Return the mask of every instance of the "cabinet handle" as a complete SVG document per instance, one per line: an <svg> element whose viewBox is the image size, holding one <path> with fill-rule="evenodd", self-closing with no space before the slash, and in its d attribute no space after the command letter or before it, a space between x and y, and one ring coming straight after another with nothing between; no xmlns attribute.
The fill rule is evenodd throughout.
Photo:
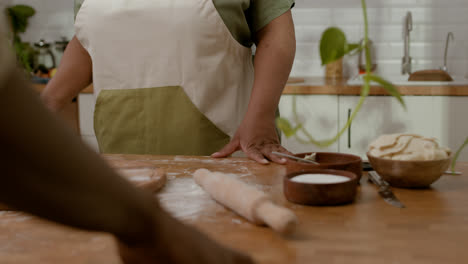
<svg viewBox="0 0 468 264"><path fill-rule="evenodd" d="M351 146L351 128L352 122L348 128L348 147L350 150ZM351 117L352 109L348 109L348 122L350 118Z"/></svg>

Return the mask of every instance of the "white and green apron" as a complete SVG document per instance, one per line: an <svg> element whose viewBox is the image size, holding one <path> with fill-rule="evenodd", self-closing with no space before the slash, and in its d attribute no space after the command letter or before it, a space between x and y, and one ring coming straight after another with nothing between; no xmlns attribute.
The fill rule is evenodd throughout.
<svg viewBox="0 0 468 264"><path fill-rule="evenodd" d="M241 122L246 111L253 83L253 70L251 49L235 39L219 14L212 0L86 0L79 11L75 25L77 38L89 53L92 59L94 92L96 97L94 128L101 152L108 153L184 155L209 155L227 144Z"/></svg>

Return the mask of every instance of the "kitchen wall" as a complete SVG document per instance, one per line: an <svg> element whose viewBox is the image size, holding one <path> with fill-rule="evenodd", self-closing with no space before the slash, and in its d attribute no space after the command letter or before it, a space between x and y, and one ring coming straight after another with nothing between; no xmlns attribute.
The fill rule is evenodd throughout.
<svg viewBox="0 0 468 264"><path fill-rule="evenodd" d="M370 36L376 45L378 72L384 75L400 75L401 66L401 59L403 55L403 19L407 11L411 11L413 15L414 28L411 34L411 53L414 70L433 68L439 68L443 63L443 56L446 36L448 32L453 32L455 36L455 42L450 44L449 51L449 71L454 75L458 76L465 75L468 71L468 0L368 0L368 7L370 27ZM292 76L307 75L322 76L324 71L320 64L318 45L322 31L329 26L340 26L345 32L349 40L356 42L363 37L362 15L360 5L360 0L296 0L296 6L293 10L297 35L297 54ZM73 0L0 0L4 3L9 2L13 4L28 4L36 8L37 14L31 21L31 25L24 37L25 41L35 42L42 38L50 42L55 41L64 36L70 39L73 35ZM347 71L351 76L356 72L357 56L346 59Z"/></svg>
<svg viewBox="0 0 468 264"><path fill-rule="evenodd" d="M24 4L32 6L36 9L36 15L29 20L29 25L26 33L22 35L22 40L27 42L34 43L42 39L50 43L61 40L62 37L66 37L68 41L73 37L74 33L73 25L74 23L74 9L73 11L74 4L73 0L0 0L0 2L4 2L0 6L1 10L3 10L2 5L11 4L9 5L20 4ZM60 59L61 53L52 48L55 55Z"/></svg>
<svg viewBox="0 0 468 264"><path fill-rule="evenodd" d="M410 54L413 58L413 70L437 68L443 65L443 56L447 32L453 32L455 36L455 42L450 44L448 56L448 67L451 74L458 76L465 75L468 71L468 0L367 0L370 29L370 38L374 41L377 54L378 72L387 76L400 75L403 52L403 20L407 11L411 11L413 16L413 29L411 33L411 49ZM358 42L363 36L363 24L360 0L296 0L297 6L294 10L294 14L297 36L297 55L292 75L309 75L322 76L324 71L319 62L320 58L318 48L321 34L327 26L339 26L346 32L349 41ZM351 75L356 74L357 57L347 58L347 68Z"/></svg>

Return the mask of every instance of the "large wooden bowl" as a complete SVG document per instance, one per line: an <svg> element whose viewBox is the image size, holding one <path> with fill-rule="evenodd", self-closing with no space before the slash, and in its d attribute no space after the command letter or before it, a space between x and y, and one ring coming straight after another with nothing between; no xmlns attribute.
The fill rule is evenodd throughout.
<svg viewBox="0 0 468 264"><path fill-rule="evenodd" d="M358 178L354 173L347 171L333 170L314 169L310 170L305 170L301 172L297 172L289 173L284 179L283 185L285 197L291 202L306 205L337 205L349 203L354 201L357 192ZM337 175L347 177L351 180L339 183L324 183L319 184L294 182L290 179L303 174L326 174Z"/></svg>
<svg viewBox="0 0 468 264"><path fill-rule="evenodd" d="M286 164L288 174L289 173L299 172L314 169L325 169L342 170L351 172L355 174L358 178L358 183L361 178L362 174L362 159L358 156L349 154L330 152L316 152L316 160L319 164L319 165L297 161L289 159ZM307 153L303 153L295 154L296 157L303 158L307 155L311 155L311 152Z"/></svg>
<svg viewBox="0 0 468 264"><path fill-rule="evenodd" d="M372 156L367 152L367 156L374 170L386 181L392 186L403 188L426 188L439 179L448 168L450 164L450 158L440 160L420 161L405 161L386 159Z"/></svg>

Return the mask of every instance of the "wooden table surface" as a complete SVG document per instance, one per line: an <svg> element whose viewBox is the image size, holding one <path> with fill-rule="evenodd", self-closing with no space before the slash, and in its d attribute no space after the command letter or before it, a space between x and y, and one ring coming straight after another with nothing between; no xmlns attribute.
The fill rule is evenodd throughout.
<svg viewBox="0 0 468 264"><path fill-rule="evenodd" d="M445 175L429 189L421 190L394 189L395 194L408 208L402 209L390 206L379 197L375 187L367 182L367 176L363 177L355 203L349 205L332 207L309 207L288 203L283 196L281 182L286 170L280 165L263 166L244 158L234 158L215 160L205 157L169 156L147 156L109 155L108 159L149 162L166 169L169 182L158 196L163 206L175 216L188 224L196 226L213 238L224 244L251 254L258 263L390 263L468 263L468 176L468 163L459 163L456 169L464 173L460 176ZM114 243L109 235L79 231L48 222L17 212L0 212L0 263L30 264L55 263L119 264ZM202 168L234 174L243 180L272 195L277 202L294 210L300 221L297 235L285 239L268 228L255 226L213 201L190 177L197 168Z"/></svg>

